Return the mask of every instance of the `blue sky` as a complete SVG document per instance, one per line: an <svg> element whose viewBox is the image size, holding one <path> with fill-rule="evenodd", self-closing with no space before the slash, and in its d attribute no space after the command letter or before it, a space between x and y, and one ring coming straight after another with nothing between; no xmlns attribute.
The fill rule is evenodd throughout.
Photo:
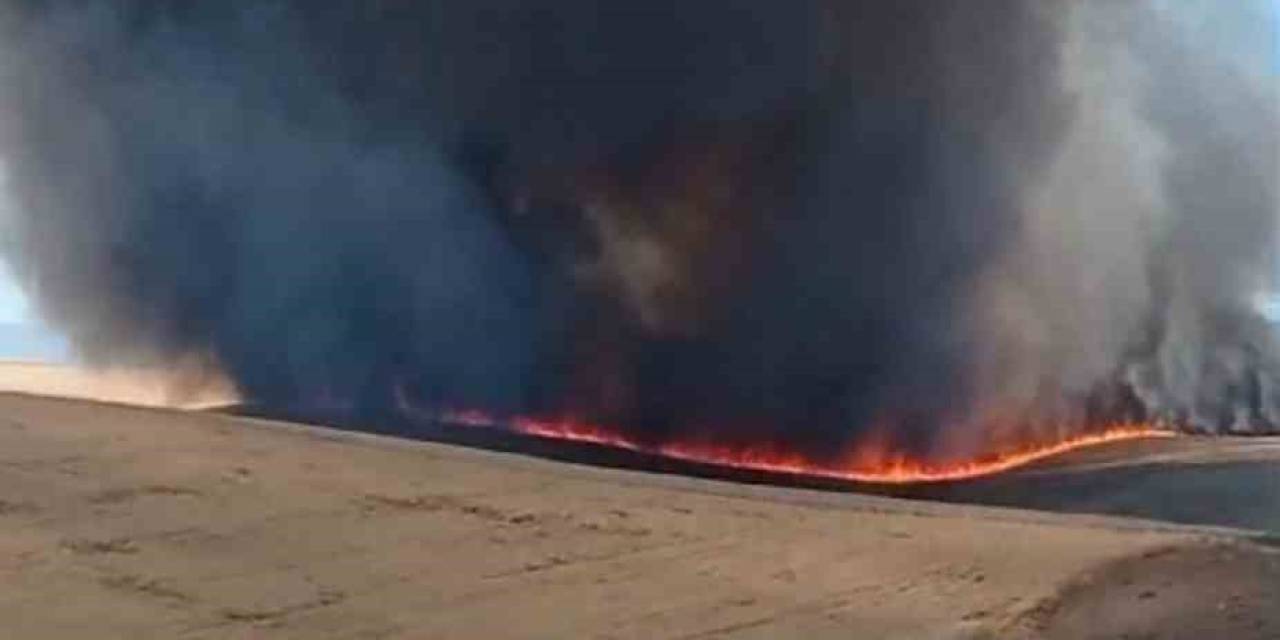
<svg viewBox="0 0 1280 640"><path fill-rule="evenodd" d="M6 324L25 323L31 320L27 301L5 268L0 265L0 324Z"/></svg>

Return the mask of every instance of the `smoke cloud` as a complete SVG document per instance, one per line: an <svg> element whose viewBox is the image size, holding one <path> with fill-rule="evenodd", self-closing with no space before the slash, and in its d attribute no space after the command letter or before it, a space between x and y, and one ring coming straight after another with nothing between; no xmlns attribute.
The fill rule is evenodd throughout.
<svg viewBox="0 0 1280 640"><path fill-rule="evenodd" d="M8 1L0 11L0 156L15 211L4 223L4 253L48 316L95 362L197 363L229 375L247 400L280 409L334 403L372 411L413 404L588 419L619 426L652 443L680 437L783 445L820 457L870 439L915 455L969 455L1007 437L1141 419L1208 431L1266 431L1280 426L1280 344L1254 303L1259 293L1278 290L1280 102L1271 72L1251 67L1249 52L1224 53L1206 20L1254 25L1255 0L1213 7L1216 17L1181 15L1168 2L878 1L530 2L526 0L195 3L159 0Z"/></svg>

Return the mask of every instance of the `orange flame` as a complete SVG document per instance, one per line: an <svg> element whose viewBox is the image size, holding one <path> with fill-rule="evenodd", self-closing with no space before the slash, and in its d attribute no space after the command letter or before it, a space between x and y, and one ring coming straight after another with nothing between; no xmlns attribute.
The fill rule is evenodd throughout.
<svg viewBox="0 0 1280 640"><path fill-rule="evenodd" d="M654 454L678 460L736 469L796 476L816 477L871 484L915 484L967 480L1006 472L1073 451L1105 444L1140 439L1174 437L1171 432L1140 424L1116 425L1097 432L1072 436L1055 442L1025 444L1001 450L974 460L950 463L929 462L910 458L905 455L866 450L856 451L835 463L818 463L799 454L770 447L739 447L689 442L678 442L655 446L647 446L606 427L570 420L553 421L528 418L516 418L507 423L481 412L450 412L441 417L447 422L464 426L511 429L519 433L536 437L597 445L642 453Z"/></svg>

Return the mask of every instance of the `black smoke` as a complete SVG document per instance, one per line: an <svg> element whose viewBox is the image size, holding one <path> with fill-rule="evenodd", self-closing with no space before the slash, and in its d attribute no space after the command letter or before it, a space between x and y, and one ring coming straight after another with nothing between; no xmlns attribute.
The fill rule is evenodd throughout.
<svg viewBox="0 0 1280 640"><path fill-rule="evenodd" d="M332 402L379 412L410 398L415 405L578 417L620 426L653 441L692 435L728 442L771 442L823 455L872 435L911 452L972 451L1008 430L1084 428L1119 419L1153 419L1214 430L1277 425L1276 339L1251 302L1276 274L1276 104L1264 81L1206 53L1153 3L896 0L545 2L514 0L180 2L176 0L7 1L0 11L0 146L12 211L6 224L8 256L51 320L70 333L89 359L101 362L205 362L232 377L247 401L284 409Z"/></svg>

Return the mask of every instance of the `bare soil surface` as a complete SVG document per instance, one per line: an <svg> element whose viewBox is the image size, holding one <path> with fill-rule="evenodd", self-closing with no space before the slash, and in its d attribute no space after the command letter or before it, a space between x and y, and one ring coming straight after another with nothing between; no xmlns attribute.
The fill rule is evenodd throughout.
<svg viewBox="0 0 1280 640"><path fill-rule="evenodd" d="M761 486L575 465L523 456L225 416L0 394L0 637L43 638L1239 638L1280 638L1280 560L1273 549L1224 532L1110 517L1058 514ZM1099 453L1067 466L1122 463Z"/></svg>
<svg viewBox="0 0 1280 640"><path fill-rule="evenodd" d="M1276 612L1280 581L1280 553L1262 548L1229 544L1171 547L1116 561L1066 587L1057 597L1045 600L1038 609L1025 619L1026 627L1047 640L1083 640L1108 638L1194 640L1213 638L1280 638L1280 616Z"/></svg>
<svg viewBox="0 0 1280 640"><path fill-rule="evenodd" d="M227 405L236 402L236 395L230 383L218 376L193 366L179 372L129 369L93 369L44 363L0 360L0 391L55 397L94 400L138 406L199 409Z"/></svg>

